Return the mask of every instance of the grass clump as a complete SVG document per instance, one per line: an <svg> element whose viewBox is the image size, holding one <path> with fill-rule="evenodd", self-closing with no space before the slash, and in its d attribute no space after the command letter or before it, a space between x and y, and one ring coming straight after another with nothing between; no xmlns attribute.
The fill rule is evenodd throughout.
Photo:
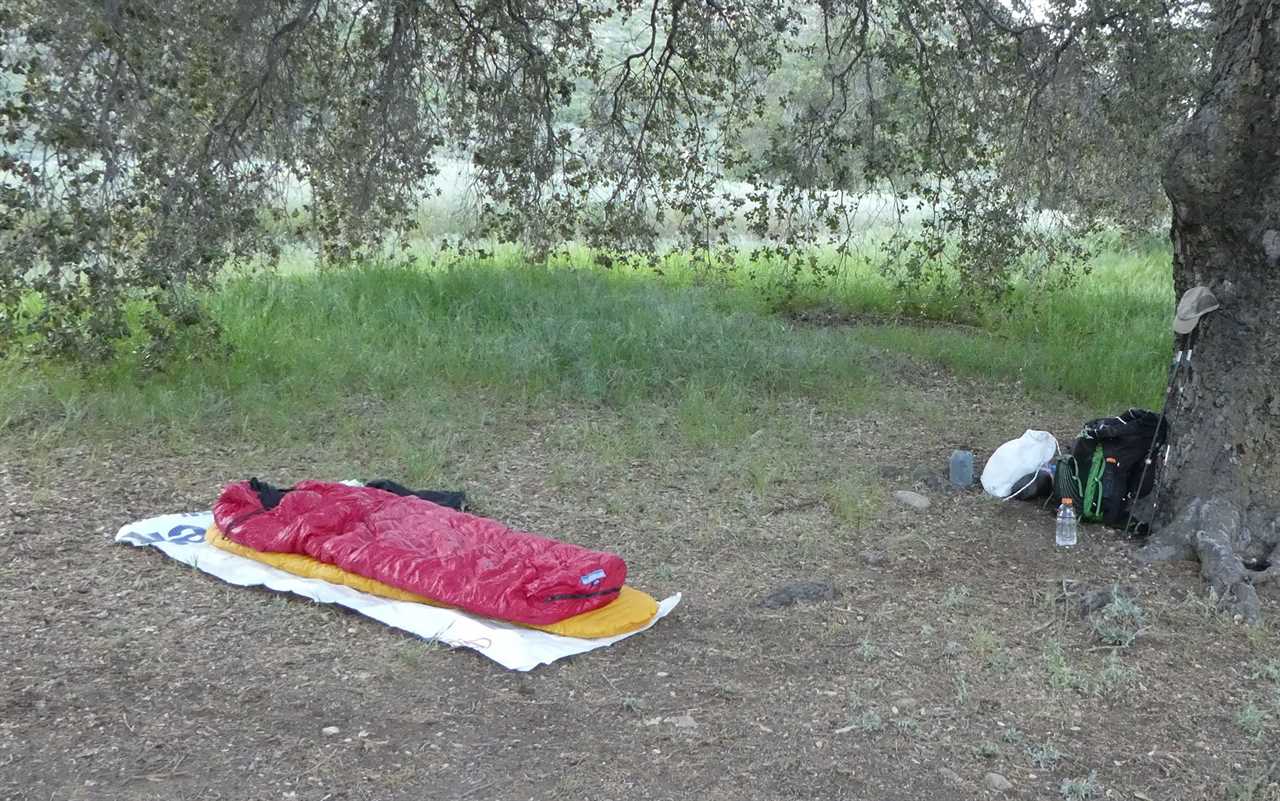
<svg viewBox="0 0 1280 801"><path fill-rule="evenodd" d="M1055 689L1068 689L1080 691L1088 690L1088 679L1084 674L1071 666L1066 657L1061 643L1056 640L1051 640L1045 645L1044 658L1050 686Z"/></svg>
<svg viewBox="0 0 1280 801"><path fill-rule="evenodd" d="M1090 614L1089 620L1092 631L1104 644L1124 648L1132 646L1142 631L1145 623L1145 613L1142 607L1134 600L1118 592L1113 592L1111 600L1100 609Z"/></svg>
<svg viewBox="0 0 1280 801"><path fill-rule="evenodd" d="M1032 766L1040 770L1052 770L1057 764L1063 755L1051 742L1047 741L1041 744L1026 747L1026 752L1030 758Z"/></svg>
<svg viewBox="0 0 1280 801"><path fill-rule="evenodd" d="M826 503L832 514L839 522L856 530L863 529L877 518L884 504L884 489L867 471L854 471L828 483L824 495Z"/></svg>
<svg viewBox="0 0 1280 801"><path fill-rule="evenodd" d="M1118 654L1110 652L1105 659L1103 667L1099 674L1096 690L1099 695L1106 697L1115 697L1137 686L1138 680L1138 671L1136 667L1126 665Z"/></svg>
<svg viewBox="0 0 1280 801"><path fill-rule="evenodd" d="M1001 740L1006 743L1011 744L1017 744L1021 742L1025 739L1025 735L1020 730L1015 727L1010 727L1005 729L1001 733Z"/></svg>

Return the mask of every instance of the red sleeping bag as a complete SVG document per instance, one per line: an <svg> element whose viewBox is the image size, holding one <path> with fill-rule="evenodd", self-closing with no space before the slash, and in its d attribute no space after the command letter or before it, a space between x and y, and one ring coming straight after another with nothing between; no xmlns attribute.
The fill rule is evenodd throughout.
<svg viewBox="0 0 1280 801"><path fill-rule="evenodd" d="M602 606L616 599L626 577L626 566L621 557L511 529L495 521L461 512L411 496L403 497L377 488L305 480L283 495L278 505L268 511L247 481L230 484L222 492L213 509L216 524L225 537L257 551L302 554L384 583L485 617L544 626Z"/></svg>

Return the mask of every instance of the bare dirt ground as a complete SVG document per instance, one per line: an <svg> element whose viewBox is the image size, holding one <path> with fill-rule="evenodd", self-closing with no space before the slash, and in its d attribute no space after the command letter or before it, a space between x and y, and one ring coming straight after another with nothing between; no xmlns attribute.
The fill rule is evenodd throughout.
<svg viewBox="0 0 1280 801"><path fill-rule="evenodd" d="M495 430L468 438L448 469L491 517L623 554L635 585L660 597L681 590L682 606L651 630L611 647L520 675L469 651L434 646L368 619L290 596L232 587L147 550L112 543L120 525L155 514L208 508L224 482L254 475L285 483L308 477L343 478L352 465L365 464L364 478L397 476L377 452L329 454L321 445L271 452L249 443L192 434L185 442L32 440L12 435L0 448L0 799L85 799L379 799L878 799L1279 799L1280 651L1274 622L1249 630L1212 611L1192 563L1138 567L1116 533L1087 527L1074 551L1054 549L1051 517L1031 504L1007 504L938 484L951 448L970 445L982 456L1028 427L1046 427L1069 439L1083 420L1073 414L1048 415L1010 388L981 390L922 368L902 377L898 404L846 416L797 403L792 413L816 445L817 458L780 456L771 478L744 481L718 452L687 448L612 461L579 452L582 431L607 439L616 423L606 411L576 409L509 417ZM1106 647L1077 609L1082 591L1125 584L1145 612L1144 629L1130 648ZM882 500L851 516L825 486L860 469ZM826 582L835 595L774 609L757 605L769 593L796 580ZM886 493L915 488L933 501L926 513L906 509ZM1280 599L1273 588L1263 597L1271 620L1280 620Z"/></svg>

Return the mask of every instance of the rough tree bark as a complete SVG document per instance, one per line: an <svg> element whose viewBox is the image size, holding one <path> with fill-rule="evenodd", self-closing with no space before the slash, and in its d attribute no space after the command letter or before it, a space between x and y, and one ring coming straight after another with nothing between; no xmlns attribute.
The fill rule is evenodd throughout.
<svg viewBox="0 0 1280 801"><path fill-rule="evenodd" d="M1256 585L1280 577L1280 0L1222 0L1218 7L1220 30L1214 54L1213 84L1178 139L1165 169L1164 184L1173 206L1174 284L1178 296L1190 286L1207 285L1221 302L1221 309L1203 318L1196 332L1191 372L1184 371L1169 406L1173 440L1160 482L1153 536L1140 555L1145 559L1199 558L1202 575L1225 604L1251 623L1260 617Z"/></svg>

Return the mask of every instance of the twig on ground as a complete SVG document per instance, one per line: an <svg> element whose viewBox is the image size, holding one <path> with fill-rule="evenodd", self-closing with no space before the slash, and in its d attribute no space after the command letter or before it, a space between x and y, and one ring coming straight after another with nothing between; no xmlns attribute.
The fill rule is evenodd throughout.
<svg viewBox="0 0 1280 801"><path fill-rule="evenodd" d="M1046 629L1059 621L1055 619L1051 619L1026 631L1022 636L1030 636Z"/></svg>
<svg viewBox="0 0 1280 801"><path fill-rule="evenodd" d="M763 515L768 516L783 513L790 513L800 511L820 505L824 501L819 498L788 504L781 505L768 510Z"/></svg>
<svg viewBox="0 0 1280 801"><path fill-rule="evenodd" d="M497 783L496 779L473 786L458 796L459 799L466 798L480 791L488 788Z"/></svg>

